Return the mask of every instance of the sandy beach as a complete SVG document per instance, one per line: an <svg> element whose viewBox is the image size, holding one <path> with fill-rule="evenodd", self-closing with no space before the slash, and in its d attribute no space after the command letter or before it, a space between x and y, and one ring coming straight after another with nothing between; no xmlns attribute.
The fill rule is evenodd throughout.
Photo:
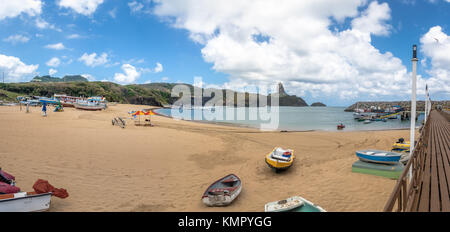
<svg viewBox="0 0 450 232"><path fill-rule="evenodd" d="M64 112L54 113L51 107L46 118L42 117L40 108L30 107L31 113L26 114L24 106L21 112L19 106L0 106L0 168L16 176L17 185L23 190L31 192L33 183L39 178L47 180L56 187L67 189L70 195L67 199L52 198L51 211L247 211L264 211L264 204L295 195L299 195L319 205L328 211L381 211L393 189L395 180L351 172L351 164L357 160L354 151L368 148L390 150L392 143L400 137L409 138L409 130L334 132L262 132L254 129L181 121L159 116L152 116L154 127L135 127L126 112L150 108L148 106L126 105L119 104L104 111L92 112L66 108ZM212 182L230 173L238 175L243 180L243 191L233 204L227 207L208 207L202 204L201 195ZM296 161L288 171L277 174L268 168L263 157L277 146L296 150ZM125 129L110 125L113 117L126 117L128 125Z"/></svg>

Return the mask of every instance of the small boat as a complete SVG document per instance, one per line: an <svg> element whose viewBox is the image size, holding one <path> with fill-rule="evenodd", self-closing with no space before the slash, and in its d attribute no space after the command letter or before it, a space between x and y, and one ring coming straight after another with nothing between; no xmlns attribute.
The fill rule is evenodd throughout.
<svg viewBox="0 0 450 232"><path fill-rule="evenodd" d="M326 212L324 209L305 199L299 196L294 196L284 200L267 203L265 206L265 212Z"/></svg>
<svg viewBox="0 0 450 232"><path fill-rule="evenodd" d="M289 149L287 150L277 147L272 152L267 155L266 154L265 160L268 166L276 171L285 170L292 166L293 163L295 159L294 152L294 151Z"/></svg>
<svg viewBox="0 0 450 232"><path fill-rule="evenodd" d="M410 142L408 141L401 140L403 141L398 140L400 141L397 141L397 142L393 144L392 149L395 150L409 150L410 148Z"/></svg>
<svg viewBox="0 0 450 232"><path fill-rule="evenodd" d="M202 197L203 203L209 206L225 206L231 204L240 193L242 188L241 180L237 176L233 174L229 174L210 185L204 193Z"/></svg>
<svg viewBox="0 0 450 232"><path fill-rule="evenodd" d="M368 162L377 163L390 164L394 164L398 163L402 155L402 154L394 152L385 151L379 150L374 150L368 149L370 150L366 150L356 151L356 155L361 161Z"/></svg>
<svg viewBox="0 0 450 232"><path fill-rule="evenodd" d="M106 105L101 103L89 101L76 101L78 102L74 103L74 107L77 109L86 110L94 111L106 109Z"/></svg>
<svg viewBox="0 0 450 232"><path fill-rule="evenodd" d="M364 119L364 124L368 124L372 122L371 120L367 119L365 121Z"/></svg>
<svg viewBox="0 0 450 232"><path fill-rule="evenodd" d="M0 212L36 212L45 211L49 209L51 200L52 193L46 193L38 194L35 192L17 192L19 193L5 194L0 194Z"/></svg>
<svg viewBox="0 0 450 232"><path fill-rule="evenodd" d="M346 128L345 127L345 125L341 123L342 124L337 125L337 128L338 130Z"/></svg>

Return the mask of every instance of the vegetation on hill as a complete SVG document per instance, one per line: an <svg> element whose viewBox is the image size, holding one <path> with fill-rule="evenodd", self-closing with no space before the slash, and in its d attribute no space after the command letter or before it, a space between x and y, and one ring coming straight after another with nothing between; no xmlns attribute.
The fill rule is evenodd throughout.
<svg viewBox="0 0 450 232"><path fill-rule="evenodd" d="M69 75L62 77L64 78L52 77L48 75L47 75L45 76L37 76L33 78L31 82L88 82L88 79L80 75Z"/></svg>
<svg viewBox="0 0 450 232"><path fill-rule="evenodd" d="M320 102L314 102L316 103L312 103L311 106L316 107L326 107L326 105Z"/></svg>
<svg viewBox="0 0 450 232"><path fill-rule="evenodd" d="M46 81L36 81L25 83L12 83L0 84L0 98L12 100L21 95L42 96L51 97L55 94L62 94L85 97L92 96L102 96L111 102L159 106L172 105L180 98L171 96L172 88L179 84L169 83L157 83L143 84L121 85L109 82L69 82L51 81L52 77L45 76L39 78ZM218 101L223 100L224 105L243 106L249 106L249 98L257 99L258 106L265 106L266 103L260 102L257 94L245 93L238 98L238 92L229 90L209 89L222 93L222 98L215 98ZM282 88L282 94L279 99L279 106L308 106L300 97L287 95ZM195 104L194 90L203 90L188 84L185 84L191 92L191 104ZM204 97L201 99L202 105L214 98L214 92L210 97ZM226 102L227 95L234 95L234 102ZM271 105L270 98L267 98L267 103ZM263 98L268 96L259 96Z"/></svg>

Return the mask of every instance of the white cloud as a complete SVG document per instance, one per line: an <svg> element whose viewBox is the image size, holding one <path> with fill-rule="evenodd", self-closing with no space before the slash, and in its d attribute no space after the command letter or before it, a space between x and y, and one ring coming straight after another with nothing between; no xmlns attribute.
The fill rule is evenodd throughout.
<svg viewBox="0 0 450 232"><path fill-rule="evenodd" d="M429 59L431 63L431 68L427 72L432 77L426 80L429 87L431 94L434 90L434 92L441 92L450 97L450 36L443 32L441 26L435 26L430 28L428 32L422 36L420 40L421 46L421 50L425 56L425 59ZM423 79L422 82L426 82Z"/></svg>
<svg viewBox="0 0 450 232"><path fill-rule="evenodd" d="M169 77L162 77L161 80L164 81L168 81L169 79Z"/></svg>
<svg viewBox="0 0 450 232"><path fill-rule="evenodd" d="M1 1L0 14L0 20L2 20L9 17L11 18L16 17L22 14L23 13L32 16L40 15L42 11L42 2L39 0L3 0Z"/></svg>
<svg viewBox="0 0 450 232"><path fill-rule="evenodd" d="M154 71L156 73L162 72L163 70L163 68L162 63L161 65L158 61L156 64L156 68L155 66Z"/></svg>
<svg viewBox="0 0 450 232"><path fill-rule="evenodd" d="M49 75L51 76L57 73L58 71L55 69L50 68L49 71Z"/></svg>
<svg viewBox="0 0 450 232"><path fill-rule="evenodd" d="M108 59L108 54L104 53L103 53L100 55L99 56L95 53L90 54L84 53L78 60L82 62L86 65L92 67L93 67L105 64L110 61Z"/></svg>
<svg viewBox="0 0 450 232"><path fill-rule="evenodd" d="M56 57L51 58L48 62L47 60L46 64L47 66L52 67L58 67L61 63L60 59Z"/></svg>
<svg viewBox="0 0 450 232"><path fill-rule="evenodd" d="M108 14L112 17L110 18L116 18L117 10L117 8L115 8L109 11L108 10Z"/></svg>
<svg viewBox="0 0 450 232"><path fill-rule="evenodd" d="M23 80L23 79L32 75L35 73L39 66L40 65L27 65L22 62L19 58L11 56L7 56L2 54L0 54L0 71L5 73L5 81L17 82Z"/></svg>
<svg viewBox="0 0 450 232"><path fill-rule="evenodd" d="M35 23L37 28L38 27L40 29L50 29L55 30L59 32L63 31L62 30L58 28L54 25L49 23L43 19L39 18L36 18Z"/></svg>
<svg viewBox="0 0 450 232"><path fill-rule="evenodd" d="M409 75L401 60L389 52L383 53L371 44L371 36L387 36L392 28L388 23L391 18L389 4L373 1L369 4L364 0L355 0L285 1L281 4L275 1L265 0L246 1L232 0L225 1L191 0L167 0L165 1L155 1L154 13L164 19L169 21L173 27L189 30L191 39L203 45L201 52L205 61L213 64L213 70L228 74L230 81L223 86L236 89L246 84L268 84L280 81L284 83L288 89L293 89L293 94L302 95L309 94L319 96L337 97L347 99L364 96L387 97L408 96ZM341 31L333 29L338 25L344 25L345 19L350 19L350 27Z"/></svg>
<svg viewBox="0 0 450 232"><path fill-rule="evenodd" d="M143 9L144 5L142 3L135 1L131 1L133 2L129 2L128 5L129 6L131 11L133 12L137 12Z"/></svg>
<svg viewBox="0 0 450 232"><path fill-rule="evenodd" d="M56 50L61 50L65 49L65 45L64 47L63 43L58 43L54 44L50 44L45 46L45 48Z"/></svg>
<svg viewBox="0 0 450 232"><path fill-rule="evenodd" d="M96 11L97 7L105 1L103 0L59 0L58 5L62 8L69 8L76 12L77 13L88 16L92 14Z"/></svg>
<svg viewBox="0 0 450 232"><path fill-rule="evenodd" d="M3 41L8 42L14 44L21 43L25 43L29 41L30 39L28 37L21 35L12 35L4 39L3 40Z"/></svg>
<svg viewBox="0 0 450 232"><path fill-rule="evenodd" d="M95 81L96 80L95 77L89 74L84 74L80 75L82 76L89 80L90 81Z"/></svg>
<svg viewBox="0 0 450 232"><path fill-rule="evenodd" d="M82 36L78 34L71 34L66 37L69 39L78 39L82 38Z"/></svg>
<svg viewBox="0 0 450 232"><path fill-rule="evenodd" d="M124 73L115 73L114 78L114 80L120 83L127 84L135 82L140 76L142 74L138 71L137 71L135 67L129 64L123 64L122 67L121 67Z"/></svg>

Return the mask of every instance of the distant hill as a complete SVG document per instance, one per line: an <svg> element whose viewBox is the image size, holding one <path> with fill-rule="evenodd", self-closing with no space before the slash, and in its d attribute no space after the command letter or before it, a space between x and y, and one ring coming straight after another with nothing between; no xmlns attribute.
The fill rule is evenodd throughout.
<svg viewBox="0 0 450 232"><path fill-rule="evenodd" d="M311 106L316 107L326 107L326 105L320 102L314 102L316 103L312 103Z"/></svg>
<svg viewBox="0 0 450 232"><path fill-rule="evenodd" d="M12 83L0 84L0 90L4 90L2 96L5 98L11 99L16 96L22 95L43 96L51 97L55 94L64 94L72 96L104 96L108 101L113 102L158 106L174 105L180 97L171 97L172 88L180 83L157 83L143 84L121 85L109 82L92 82L84 81L85 78L80 76L67 76L63 78L58 78L47 76L33 78L33 82L23 83ZM249 99L257 99L257 106L271 105L270 97L251 93L241 93L230 90L218 89L207 89L222 92L222 98L215 98L214 93L209 97L203 97L200 101L203 105L212 100L223 101L224 105L239 106L244 106L249 107ZM281 106L307 106L303 99L286 94L282 85L280 85L281 94L279 104ZM200 89L189 84L183 84L187 86L191 93L191 104L195 104L194 90L205 91L206 89ZM227 95L234 94L234 101L227 103ZM267 101L259 102L260 97L267 97ZM65 82L62 80L69 80Z"/></svg>
<svg viewBox="0 0 450 232"><path fill-rule="evenodd" d="M88 82L88 79L80 75L69 75L62 77L64 78L52 77L48 75L44 75L46 76L37 76L32 79L31 82Z"/></svg>

